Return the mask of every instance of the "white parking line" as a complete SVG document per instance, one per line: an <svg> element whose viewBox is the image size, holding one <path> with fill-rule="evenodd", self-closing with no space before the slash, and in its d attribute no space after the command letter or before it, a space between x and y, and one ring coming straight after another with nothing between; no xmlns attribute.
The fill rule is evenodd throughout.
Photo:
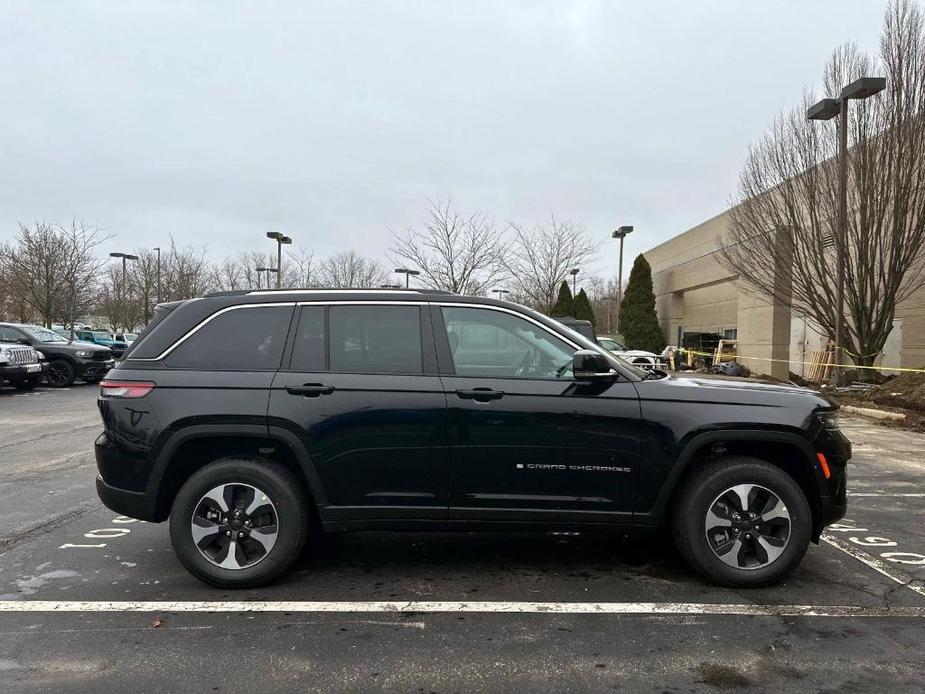
<svg viewBox="0 0 925 694"><path fill-rule="evenodd" d="M922 582L898 572L886 562L874 557L859 549L851 543L827 533L822 533L821 540L853 557L881 574L925 597L925 586Z"/></svg>
<svg viewBox="0 0 925 694"><path fill-rule="evenodd" d="M15 613L60 612L228 613L262 612L267 613L491 613L638 615L695 615L853 617L881 618L892 617L925 618L925 607L897 607L889 608L840 605L782 605L646 602L494 602L372 601L368 602L206 601L171 602L167 601L0 601L0 612Z"/></svg>
<svg viewBox="0 0 925 694"><path fill-rule="evenodd" d="M886 497L909 498L925 498L925 493L900 493L878 492L848 492L847 496L854 497Z"/></svg>

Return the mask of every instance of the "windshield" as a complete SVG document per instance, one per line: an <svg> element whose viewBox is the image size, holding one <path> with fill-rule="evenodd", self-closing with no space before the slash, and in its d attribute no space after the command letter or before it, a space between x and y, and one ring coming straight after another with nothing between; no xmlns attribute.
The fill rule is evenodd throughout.
<svg viewBox="0 0 925 694"><path fill-rule="evenodd" d="M24 331L34 339L41 343L64 343L68 341L57 333L47 329L35 326L23 326L22 329Z"/></svg>
<svg viewBox="0 0 925 694"><path fill-rule="evenodd" d="M112 336L106 332L95 331L90 332L95 339L108 340L112 340Z"/></svg>

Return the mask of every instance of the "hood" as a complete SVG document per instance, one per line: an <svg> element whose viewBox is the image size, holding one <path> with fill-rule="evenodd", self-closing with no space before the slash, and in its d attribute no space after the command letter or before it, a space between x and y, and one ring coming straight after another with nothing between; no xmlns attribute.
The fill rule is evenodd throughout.
<svg viewBox="0 0 925 694"><path fill-rule="evenodd" d="M51 353L57 351L71 352L80 351L96 352L103 351L113 353L109 347L93 343L84 342L75 340L67 342L43 343L36 344L34 347L40 351Z"/></svg>
<svg viewBox="0 0 925 694"><path fill-rule="evenodd" d="M727 378L695 377L681 377L670 376L657 380L644 381L636 385L642 386L650 384L657 387L652 389L653 395L657 392L657 397L694 402L707 402L778 407L796 405L808 406L813 409L818 408L837 408L838 405L816 390L787 384Z"/></svg>

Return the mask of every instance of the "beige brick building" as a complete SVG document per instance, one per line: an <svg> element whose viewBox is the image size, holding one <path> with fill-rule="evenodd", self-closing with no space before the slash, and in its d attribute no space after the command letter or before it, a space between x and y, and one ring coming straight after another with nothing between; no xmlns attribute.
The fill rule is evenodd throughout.
<svg viewBox="0 0 925 694"><path fill-rule="evenodd" d="M736 338L743 363L756 373L766 373L785 380L790 371L802 375L807 354L823 346L825 339L805 316L792 314L788 306L771 303L744 290L738 276L722 267L718 260L722 239L727 231L728 210L645 252L646 257L651 266L658 316L669 344L679 344L684 333L709 332ZM925 367L925 288L897 308L893 330L878 363L882 367Z"/></svg>

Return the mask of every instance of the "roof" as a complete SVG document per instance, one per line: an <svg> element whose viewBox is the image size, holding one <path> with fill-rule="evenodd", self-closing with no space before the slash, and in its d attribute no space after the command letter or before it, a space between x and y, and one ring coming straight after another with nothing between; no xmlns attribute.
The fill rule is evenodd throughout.
<svg viewBox="0 0 925 694"><path fill-rule="evenodd" d="M394 294L398 295L407 294L452 295L456 294L445 290L418 288L393 288L286 288L248 289L214 292L205 295L206 298L257 295L286 295L291 294L295 295L318 294Z"/></svg>

